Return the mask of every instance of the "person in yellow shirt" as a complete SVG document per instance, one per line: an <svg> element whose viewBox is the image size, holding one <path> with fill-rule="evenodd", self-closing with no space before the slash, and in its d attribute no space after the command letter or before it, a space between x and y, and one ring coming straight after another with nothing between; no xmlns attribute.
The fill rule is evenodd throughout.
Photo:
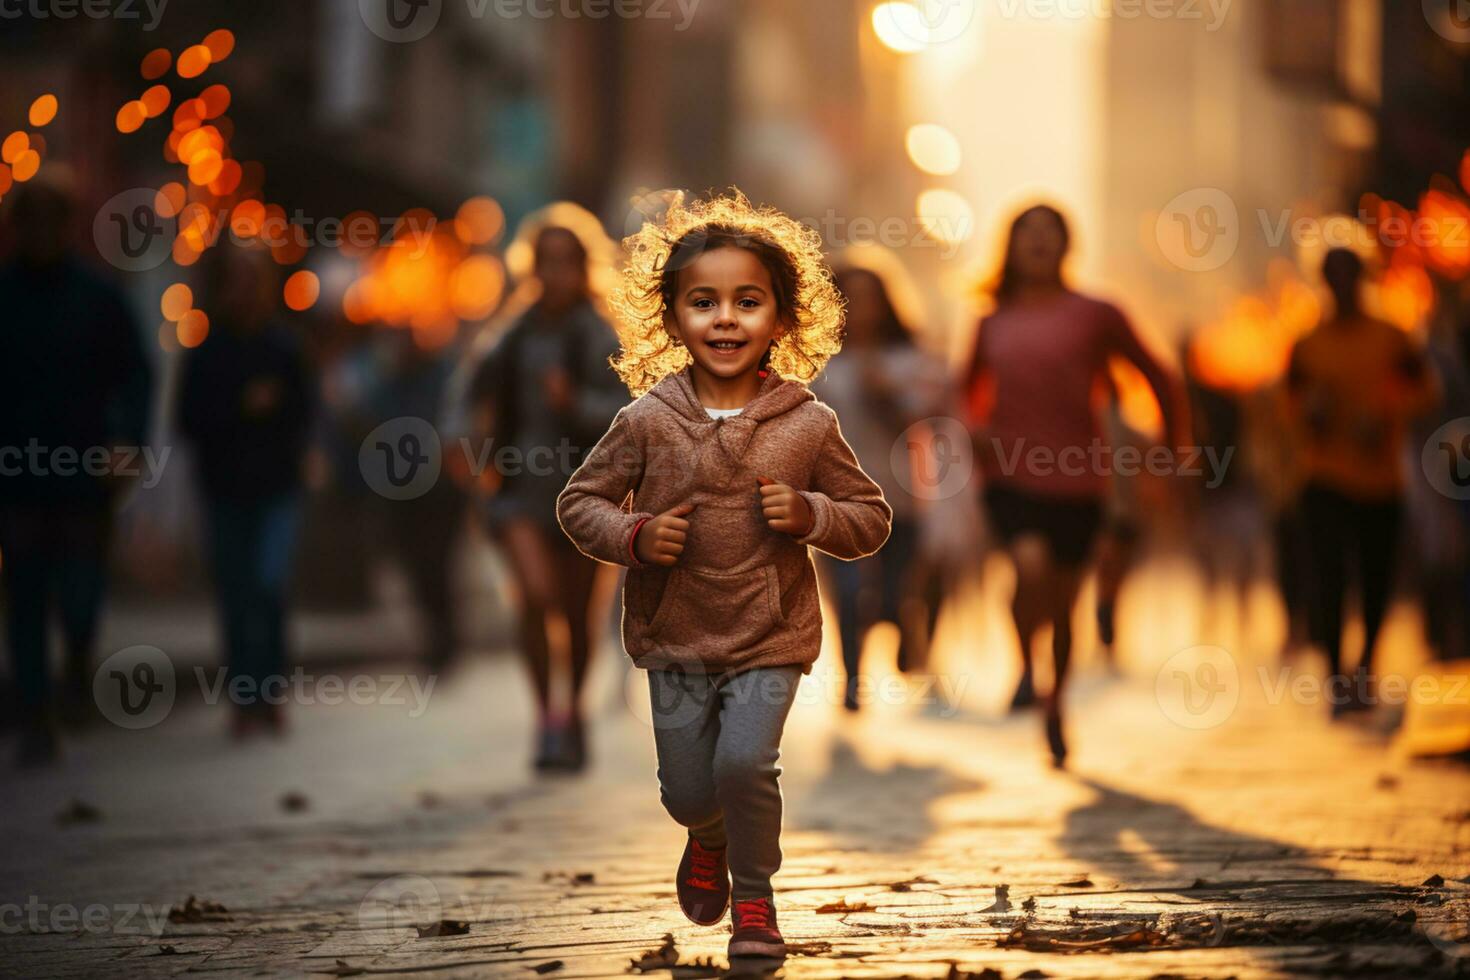
<svg viewBox="0 0 1470 980"><path fill-rule="evenodd" d="M1333 249L1324 260L1323 275L1335 299L1335 314L1297 342L1292 352L1287 381L1289 419L1295 429L1306 481L1300 504L1310 542L1307 590L1312 638L1325 648L1329 665L1329 694L1334 716L1371 706L1372 658L1390 594L1401 524L1405 477L1402 464L1405 435L1409 422L1433 404L1434 384L1423 353L1406 332L1363 313L1360 302L1363 261L1349 249ZM1342 673L1343 596L1354 579L1359 590L1364 624L1364 645L1355 678Z"/></svg>

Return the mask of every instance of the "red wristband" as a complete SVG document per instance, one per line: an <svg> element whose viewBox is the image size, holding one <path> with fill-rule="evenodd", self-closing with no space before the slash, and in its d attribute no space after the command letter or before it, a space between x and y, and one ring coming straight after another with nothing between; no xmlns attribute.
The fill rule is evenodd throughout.
<svg viewBox="0 0 1470 980"><path fill-rule="evenodd" d="M639 520L634 526L629 536L628 543L630 557L634 566L641 566L646 564L637 557L635 544L637 535L641 529L651 518L645 517Z"/></svg>

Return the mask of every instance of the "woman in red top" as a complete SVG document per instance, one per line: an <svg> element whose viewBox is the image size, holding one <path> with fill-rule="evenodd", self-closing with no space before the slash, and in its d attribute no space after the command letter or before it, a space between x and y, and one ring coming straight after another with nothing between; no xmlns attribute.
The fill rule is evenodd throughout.
<svg viewBox="0 0 1470 980"><path fill-rule="evenodd" d="M1071 610L1100 523L1113 459L1104 443L1094 408L1096 387L1105 380L1109 359L1117 355L1135 364L1146 377L1161 405L1169 433L1178 419L1170 377L1140 343L1126 318L1113 305L1073 292L1063 281L1062 264L1071 241L1066 221L1055 208L1040 204L1021 213L1011 225L1002 270L994 290L995 310L982 321L966 385L975 421L976 444L985 472L985 501L991 526L1005 544L1017 566L1017 586L1012 609L1022 647L1023 675L1012 708L1026 707L1034 701L1030 645L1043 626L1052 626L1056 683L1044 702L1047 736L1055 765L1062 766L1067 755L1059 708L1071 647Z"/></svg>

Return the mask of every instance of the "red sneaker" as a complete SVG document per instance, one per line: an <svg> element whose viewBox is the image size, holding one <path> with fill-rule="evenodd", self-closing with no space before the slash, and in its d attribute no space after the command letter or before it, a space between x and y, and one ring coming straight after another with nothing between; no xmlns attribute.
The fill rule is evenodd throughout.
<svg viewBox="0 0 1470 980"><path fill-rule="evenodd" d="M726 849L706 849L690 835L677 872L676 888L681 910L695 924L707 926L717 924L723 917L729 903L731 889L726 858Z"/></svg>
<svg viewBox="0 0 1470 980"><path fill-rule="evenodd" d="M785 957L787 951L786 945L776 923L776 915L772 899L768 898L735 901L733 913L734 932L729 944L729 956Z"/></svg>

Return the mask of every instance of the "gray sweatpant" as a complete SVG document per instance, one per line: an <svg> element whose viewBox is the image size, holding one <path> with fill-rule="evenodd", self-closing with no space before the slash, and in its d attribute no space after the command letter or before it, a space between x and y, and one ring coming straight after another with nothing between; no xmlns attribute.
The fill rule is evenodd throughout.
<svg viewBox="0 0 1470 980"><path fill-rule="evenodd" d="M674 820L687 828L704 847L726 847L735 898L741 900L772 895L771 879L780 867L782 856L779 840L782 814L778 761L781 735L802 674L801 666L750 669L732 676L695 674L674 670L648 670L653 722L662 802Z"/></svg>

